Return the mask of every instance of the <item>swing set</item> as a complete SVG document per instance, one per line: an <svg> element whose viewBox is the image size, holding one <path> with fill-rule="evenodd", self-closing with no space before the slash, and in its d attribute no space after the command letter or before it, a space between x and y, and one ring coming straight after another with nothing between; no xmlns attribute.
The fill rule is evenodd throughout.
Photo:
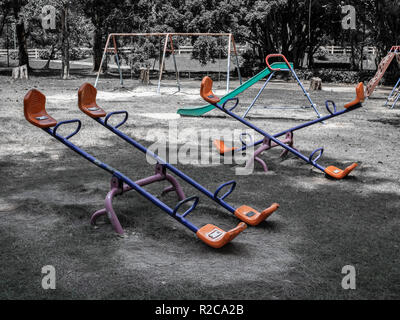
<svg viewBox="0 0 400 320"><path fill-rule="evenodd" d="M120 84L123 85L123 76L121 66L121 62L119 59L119 47L117 42L117 38L131 37L157 37L164 38L164 42L163 47L159 73L157 89L157 93L160 93L163 73L167 52L171 53L173 60L178 93L181 89L180 79L176 57L176 49L174 45L174 38L179 37L197 37L201 36L212 37L220 37L218 38L228 37L227 70L227 75L226 89L229 93L230 79L231 57L233 52L235 59L235 64L239 77L240 84L242 82L239 65L238 54L236 45L233 34L229 33L112 33L108 35L99 69L96 78L94 87L97 87L104 64L108 54L113 54L115 58L116 63L120 79Z"/></svg>

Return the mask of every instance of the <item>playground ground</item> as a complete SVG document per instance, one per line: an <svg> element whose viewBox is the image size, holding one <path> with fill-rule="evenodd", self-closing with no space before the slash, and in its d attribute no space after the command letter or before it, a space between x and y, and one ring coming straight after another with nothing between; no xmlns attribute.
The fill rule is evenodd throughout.
<svg viewBox="0 0 400 320"><path fill-rule="evenodd" d="M280 150L275 149L263 155L272 172L263 173L259 166L251 176L235 176L234 165L199 166L179 165L177 166L213 191L222 183L234 179L239 183L229 202L236 206L246 204L260 210L276 201L282 206L269 220L254 228L249 228L230 244L218 250L207 247L192 234L164 213L134 193L118 197L114 204L127 236L122 238L115 235L110 225L105 224L96 229L89 225L90 214L103 207L104 198L109 189L109 175L87 162L46 134L25 121L23 114L23 97L30 88L37 88L47 95L49 113L58 120L80 118L83 123L82 132L71 140L135 180L151 174L154 168L143 161L142 155L77 110L77 90L84 81L94 82L94 77L63 81L56 77L34 77L25 82L13 82L3 74L0 78L0 167L2 179L0 205L0 299L310 299L398 299L400 295L399 242L400 227L399 146L400 109L390 110L382 106L391 88L380 88L363 108L331 121L298 132L295 136L295 146L307 154L319 147L326 147L321 164L343 167L357 161L360 165L349 178L341 181L328 180L320 173L296 158L279 159ZM179 118L176 114L177 108L204 105L198 94L201 81L183 81L183 92L174 94L174 80L165 81L161 96L155 94L155 88L143 88L128 80L124 88L120 88L116 79L104 79L100 82L98 103L107 111L126 110L130 112L129 122L121 129L148 146L153 143L148 134L150 130L158 136L167 135L169 121L176 121L180 129L190 128L194 134L208 127L242 128L239 124L214 111L205 118ZM296 84L277 81L271 84L258 108L252 112L252 122L274 133L316 117L312 110L292 107L306 104ZM202 197L198 208L190 217L198 225L212 223L228 230L239 222L206 198ZM354 87L324 84L324 91L310 93L321 112L326 115L323 104L326 99L335 100L339 108L354 98ZM41 287L41 267L53 264L57 273L57 289L45 291ZM347 265L354 265L357 271L357 290L343 291L341 269ZM243 102L249 104L256 91L252 90L241 96ZM192 187L183 184L187 196L199 194ZM163 198L171 206L177 202L173 194ZM148 188L158 195L163 185ZM271 107L288 106L286 110L261 107L267 105ZM190 135L182 138L181 143L193 141ZM224 93L223 83L217 93Z"/></svg>

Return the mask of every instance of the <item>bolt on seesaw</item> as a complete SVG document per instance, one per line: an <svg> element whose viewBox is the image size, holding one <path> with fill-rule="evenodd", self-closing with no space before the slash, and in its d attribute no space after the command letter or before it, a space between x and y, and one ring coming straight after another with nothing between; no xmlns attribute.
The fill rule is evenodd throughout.
<svg viewBox="0 0 400 320"><path fill-rule="evenodd" d="M208 224L199 228L185 218L196 208L199 201L199 197L190 197L185 199L184 195L177 180L166 173L166 168L172 169L167 163L158 164L156 167L156 174L151 177L134 182L124 174L105 163L97 159L68 140L79 132L82 126L81 121L77 119L58 122L47 113L45 106L46 98L40 91L33 89L28 92L24 99L24 113L26 120L35 126L40 128L53 137L84 158L112 175L111 184L111 190L107 196L105 202L106 208L95 213L92 218L92 223L101 215L106 213L115 231L119 234L123 234L123 230L117 217L112 207L112 200L114 196L119 195L130 190L134 190L196 234L199 239L210 246L216 248L220 248L230 242L248 226L242 222L235 228L226 232L212 224ZM246 206L235 209L224 202L225 198L232 193L236 184L235 181L221 185L213 195L215 201L226 208L231 208L237 217L250 220L271 214L277 209L278 205L273 205L262 213L259 213L251 208ZM173 209L144 189L143 186L163 180L170 182L172 186L163 191L165 192L176 191L181 201ZM56 132L62 125L77 124L75 131L65 137ZM182 214L178 213L182 205L193 202L189 209ZM231 189L223 196L218 198L218 195L223 188L230 185ZM107 125L107 121L112 113L103 124ZM95 110L88 110L88 112L95 112ZM85 104L86 107L93 108L89 106ZM127 114L124 122L127 120Z"/></svg>
<svg viewBox="0 0 400 320"><path fill-rule="evenodd" d="M203 99L231 117L257 132L266 138L253 145L265 144L269 147L273 147L273 142L277 146L284 147L285 151L293 154L297 157L310 164L332 178L338 179L342 179L349 175L358 165L355 163L343 170L340 169L334 166L330 166L326 168L317 163L322 156L324 149L322 148L317 149L308 157L303 154L288 144L277 139L277 138L281 136L311 125L331 118L358 108L362 106L362 103L365 99L363 82L359 84L356 89L356 99L353 101L345 105L345 110L338 112L336 110L336 106L333 101L328 101L326 105L330 115L313 121L291 129L287 130L280 134L273 136L232 112L239 103L239 99L237 98L225 101L223 104L220 104L220 99L213 93L212 88L213 82L211 78L205 76L201 84L200 94ZM221 151L236 151L232 149L227 150L222 142L218 145L218 141L216 144ZM230 101L235 101L235 105L229 109L225 108ZM332 111L329 107L330 102L333 104L334 110ZM248 147L245 146L243 150Z"/></svg>

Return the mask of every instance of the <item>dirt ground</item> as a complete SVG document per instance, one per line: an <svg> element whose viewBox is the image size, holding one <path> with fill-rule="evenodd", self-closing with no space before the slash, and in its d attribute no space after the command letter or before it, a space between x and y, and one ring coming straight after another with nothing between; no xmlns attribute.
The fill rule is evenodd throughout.
<svg viewBox="0 0 400 320"><path fill-rule="evenodd" d="M154 168L145 162L143 155L81 113L77 107L77 90L84 81L94 82L93 78L76 77L65 82L55 77L34 77L24 82L13 82L4 74L0 78L0 167L2 179L0 205L0 299L398 299L400 292L399 246L400 220L399 216L400 200L398 160L400 156L399 142L400 108L389 110L382 105L391 88L380 88L363 108L330 121L298 132L295 137L295 146L307 155L320 146L326 149L319 163L343 168L353 162L361 164L348 179L340 181L330 180L309 165L291 156L282 161L277 148L262 155L271 170L265 174L258 166L252 176L235 176L235 165L177 165L186 173L213 191L225 181L236 180L239 184L228 200L233 206L248 205L261 210L278 201L281 207L271 218L257 227L248 228L230 244L218 251L206 246L193 234L136 193L127 193L113 202L127 237L118 237L107 222L94 229L89 222L91 214L104 207L104 197L109 190L110 176L27 122L23 114L23 98L29 89L37 88L47 95L47 110L57 121L78 118L84 123L81 132L71 141L136 180L152 174ZM122 89L116 79L104 79L100 81L98 102L107 111L127 110L130 114L127 124L121 129L148 147L157 137L168 137L169 122L176 123L179 130L190 129L194 134L206 128L246 129L238 123L225 117L216 109L204 118L178 117L176 109L204 104L199 96L200 81L182 81L182 93L175 93L174 80L166 81L162 88L162 95L155 94L155 87L140 87L136 81L127 81ZM274 81L264 93L259 105L251 114L251 121L269 132L275 133L316 117L311 109L293 108L307 104L295 82ZM189 220L200 226L211 223L227 229L235 226L239 221L182 181L186 196L200 195L200 204ZM334 100L340 109L355 96L353 86L324 85L324 91L310 93L322 114L327 115L324 105L325 100ZM342 290L342 267L353 264L357 271L357 290ZM41 268L46 265L54 265L57 273L57 290L43 290ZM236 111L241 115L258 90L253 89L241 95L241 108ZM177 203L176 197L171 194L161 198L172 207ZM158 196L165 185L153 185L147 189ZM180 139L179 143L194 142L188 134ZM217 94L225 93L222 82Z"/></svg>

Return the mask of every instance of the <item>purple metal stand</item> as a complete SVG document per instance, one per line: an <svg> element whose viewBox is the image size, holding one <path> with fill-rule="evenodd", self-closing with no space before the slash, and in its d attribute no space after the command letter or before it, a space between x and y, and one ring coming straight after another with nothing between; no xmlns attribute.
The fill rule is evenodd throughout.
<svg viewBox="0 0 400 320"><path fill-rule="evenodd" d="M263 168L265 172L268 172L268 167L264 160L258 157L262 154L262 153L275 147L276 147L280 146L276 143L267 138L264 138L262 145L255 151L253 156L251 158L247 163L246 165L246 169L250 169L253 165L255 161L259 163ZM297 150L294 146L294 136L293 132L288 132L284 140L281 140L281 142L287 145L295 150ZM280 156L282 158L288 155L289 151L285 149L284 150Z"/></svg>
<svg viewBox="0 0 400 320"><path fill-rule="evenodd" d="M122 194L132 190L133 188L128 185L124 183L116 177L112 177L110 185L110 191L107 195L105 199L105 208L99 210L93 214L91 220L91 224L95 226L97 219L101 216L107 215L114 229L118 234L123 235L124 231L114 210L112 204L114 197ZM145 178L135 182L135 183L141 187L149 185L158 182L167 181L172 185L166 188L162 193L162 195L166 194L170 192L176 192L177 196L180 201L186 199L185 195L178 181L172 176L166 173L166 167L158 163L155 168L155 175Z"/></svg>

